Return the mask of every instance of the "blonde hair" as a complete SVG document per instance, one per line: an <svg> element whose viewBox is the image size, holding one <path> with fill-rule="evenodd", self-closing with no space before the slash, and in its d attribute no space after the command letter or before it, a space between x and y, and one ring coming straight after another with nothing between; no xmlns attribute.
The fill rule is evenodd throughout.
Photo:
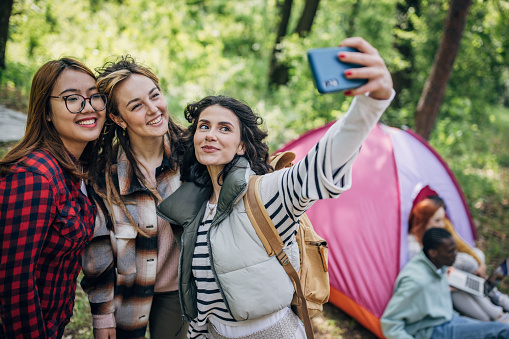
<svg viewBox="0 0 509 339"><path fill-rule="evenodd" d="M125 153L130 164L134 170L135 175L147 188L156 201L161 201L162 199L156 188L151 185L140 170L136 158L131 149L128 134L111 119L110 114L119 116L118 104L115 98L116 89L118 84L127 79L133 74L139 74L150 78L160 90L159 79L149 68L137 63L130 55L120 57L116 62L109 62L97 70L99 74L97 82L98 91L108 96L107 109L108 114L91 163L91 175L94 179L92 184L95 192L109 204L111 212L113 213L113 205L119 206L126 216L133 227L141 234L146 236L127 209L114 183L112 172L112 165L116 162L119 148L120 146ZM183 129L168 118L168 134L171 144L170 166L172 170L177 170L178 164L175 148ZM105 179L103 186L96 179L103 175ZM113 214L111 218L114 226L116 225L116 220Z"/></svg>

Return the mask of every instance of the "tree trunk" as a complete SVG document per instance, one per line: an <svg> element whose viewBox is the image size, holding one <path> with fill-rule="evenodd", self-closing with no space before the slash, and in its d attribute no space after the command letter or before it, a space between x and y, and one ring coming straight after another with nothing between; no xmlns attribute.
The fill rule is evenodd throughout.
<svg viewBox="0 0 509 339"><path fill-rule="evenodd" d="M406 38L404 34L395 36L394 44L394 48L399 52L403 59L409 63L409 67L396 71L392 73L393 84L396 93L401 93L402 89L408 89L413 87L415 62L415 53L411 38ZM407 0L403 2L399 2L396 6L396 17L398 21L396 27L400 30L406 32L413 32L415 28L412 22L409 18L410 14L410 8L412 8L416 15L419 17L421 16L420 4L421 0ZM397 96L391 105L398 108L402 107L402 104Z"/></svg>
<svg viewBox="0 0 509 339"><path fill-rule="evenodd" d="M347 23L347 27L345 31L347 37L353 37L356 30L356 19L358 18L359 12L361 5L361 0L356 0L354 4L352 5L352 9L349 17Z"/></svg>
<svg viewBox="0 0 509 339"><path fill-rule="evenodd" d="M13 4L13 0L0 0L0 69L4 70L6 65L5 62L5 56L6 46L8 38L9 25L9 21L12 10Z"/></svg>
<svg viewBox="0 0 509 339"><path fill-rule="evenodd" d="M415 126L417 133L427 140L428 140L433 129L441 105L443 100L455 59L459 51L462 37L472 0L451 0L449 6L447 17L444 26L444 32L439 47L435 56L430 75L426 81L419 101L417 106Z"/></svg>
<svg viewBox="0 0 509 339"><path fill-rule="evenodd" d="M278 30L276 40L274 46L270 63L269 76L269 85L282 85L288 83L288 70L286 66L278 63L276 55L281 51L280 43L287 32L288 24L290 17L293 0L277 0L277 7L279 7L281 15L281 19Z"/></svg>
<svg viewBox="0 0 509 339"><path fill-rule="evenodd" d="M298 33L299 37L305 37L311 30L312 25L317 11L320 0L306 0L305 5L303 11L296 28L295 32Z"/></svg>

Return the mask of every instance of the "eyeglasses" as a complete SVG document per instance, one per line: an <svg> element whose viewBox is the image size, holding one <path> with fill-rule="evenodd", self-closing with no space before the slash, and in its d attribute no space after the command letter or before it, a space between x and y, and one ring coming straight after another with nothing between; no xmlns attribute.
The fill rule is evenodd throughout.
<svg viewBox="0 0 509 339"><path fill-rule="evenodd" d="M105 94L97 93L88 98L87 98L79 94L74 94L63 96L50 96L50 98L60 98L64 100L67 108L69 112L74 113L79 113L85 108L86 104L86 100L88 100L92 108L96 111L101 111L105 109L107 102L107 98Z"/></svg>

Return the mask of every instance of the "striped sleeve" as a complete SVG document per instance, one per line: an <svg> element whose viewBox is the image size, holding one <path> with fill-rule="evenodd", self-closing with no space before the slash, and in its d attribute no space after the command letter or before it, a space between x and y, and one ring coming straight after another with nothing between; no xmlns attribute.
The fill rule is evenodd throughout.
<svg viewBox="0 0 509 339"><path fill-rule="evenodd" d="M311 149L307 155L293 166L264 176L260 184L260 192L262 200L284 243L288 245L296 231L299 217L319 199L336 198L343 192L349 189L352 183L352 165L359 152L361 146L368 135L394 97L394 90L391 98L386 100L376 100L364 95L355 97L347 113L331 127L321 140Z"/></svg>

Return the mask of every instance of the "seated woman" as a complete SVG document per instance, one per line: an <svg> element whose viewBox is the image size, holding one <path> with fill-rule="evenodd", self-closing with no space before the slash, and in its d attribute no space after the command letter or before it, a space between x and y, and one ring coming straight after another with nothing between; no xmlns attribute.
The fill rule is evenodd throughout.
<svg viewBox="0 0 509 339"><path fill-rule="evenodd" d="M481 250L471 247L461 239L454 229L451 222L446 218L445 211L445 204L441 198L437 196L433 196L425 199L415 205L410 214L409 219L408 245L409 259L418 253L422 248L422 237L425 231L430 228L437 227L444 228L452 234L457 244L458 254L454 263L453 267L476 275L485 276L486 268L484 261L484 254ZM501 303L503 305L498 306L493 303L495 298L493 296L491 302L488 297L478 297L462 291L454 290L451 292L454 308L460 313L473 318L485 321L496 320L505 321L509 321L509 315L504 312L504 308L507 312L508 308L500 306L509 306L509 302ZM497 300L503 301L507 301L509 298L501 293L497 290L494 294L498 294Z"/></svg>

